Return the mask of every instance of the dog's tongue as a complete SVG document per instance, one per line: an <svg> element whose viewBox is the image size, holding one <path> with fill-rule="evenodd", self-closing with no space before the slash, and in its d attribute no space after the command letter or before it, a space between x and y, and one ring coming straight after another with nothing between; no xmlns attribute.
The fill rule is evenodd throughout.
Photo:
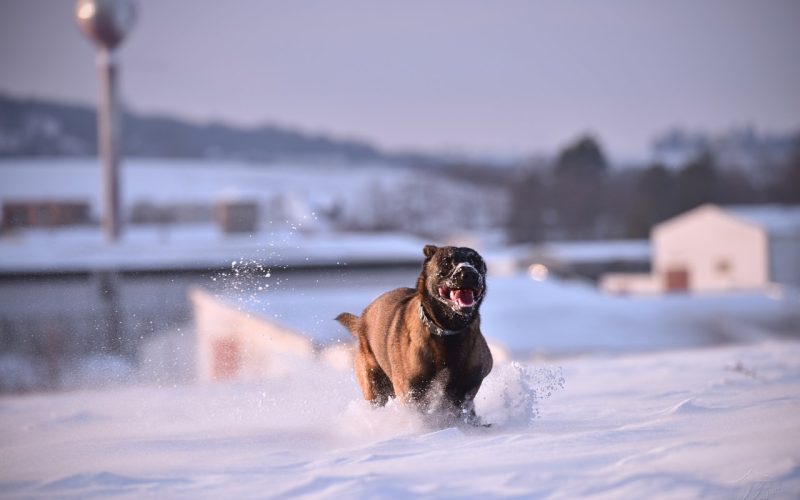
<svg viewBox="0 0 800 500"><path fill-rule="evenodd" d="M471 307L474 303L474 295L473 290L469 289L456 289L451 292L451 300L456 302L462 307Z"/></svg>

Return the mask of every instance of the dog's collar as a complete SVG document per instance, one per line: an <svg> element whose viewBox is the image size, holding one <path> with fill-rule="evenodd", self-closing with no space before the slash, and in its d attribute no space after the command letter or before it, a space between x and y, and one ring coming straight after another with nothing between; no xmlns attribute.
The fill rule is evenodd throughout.
<svg viewBox="0 0 800 500"><path fill-rule="evenodd" d="M447 336L456 335L466 330L466 328L459 330L447 330L440 327L433 321L429 318L424 309L422 303L420 303L419 308L419 314L420 318L425 325L429 328L432 333L438 336Z"/></svg>

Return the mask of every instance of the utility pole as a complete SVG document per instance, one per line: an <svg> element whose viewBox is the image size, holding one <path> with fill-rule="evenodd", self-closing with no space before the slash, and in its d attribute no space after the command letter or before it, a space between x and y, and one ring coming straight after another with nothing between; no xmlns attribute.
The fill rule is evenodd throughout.
<svg viewBox="0 0 800 500"><path fill-rule="evenodd" d="M119 138L120 119L117 86L118 71L114 51L132 27L135 19L135 6L132 0L78 0L75 9L75 18L80 29L98 48L97 61L99 77L99 99L97 109L98 149L102 175L102 228L108 243L115 243L120 237ZM120 306L120 274L114 270L103 270L95 273L101 300L105 310L106 348L115 353L124 353L124 336L123 317Z"/></svg>
<svg viewBox="0 0 800 500"><path fill-rule="evenodd" d="M100 94L98 105L98 149L102 172L102 226L106 239L110 242L118 241L120 233L119 161L119 106L117 88L117 67L114 51L132 27L135 20L135 6L132 0L77 0L75 15L78 26L85 35L98 46L97 62L98 66Z"/></svg>

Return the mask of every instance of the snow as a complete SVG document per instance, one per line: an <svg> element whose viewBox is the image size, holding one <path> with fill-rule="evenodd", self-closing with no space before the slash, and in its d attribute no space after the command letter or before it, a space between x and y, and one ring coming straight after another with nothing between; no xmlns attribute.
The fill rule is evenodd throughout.
<svg viewBox="0 0 800 500"><path fill-rule="evenodd" d="M800 342L784 340L769 328L782 324L797 339L797 294L791 289L774 289L770 293L639 298L604 296L585 283L555 280L535 281L524 275L491 275L483 310L482 328L490 339L509 348L513 361L499 361L478 394L475 407L491 428L455 427L395 403L376 410L364 403L350 367L329 365L324 357L296 363L285 376L257 381L203 384L191 381L189 365L165 358L192 351L188 336L158 338L143 351L143 360L153 357L150 376L111 358L96 356L73 374L72 386L94 387L105 380L113 388L0 397L0 496L33 498L138 497L263 497L362 498L518 497L685 498L796 498L800 492L800 419ZM392 282L394 286L413 285L413 271L396 270L384 277L338 280L331 276L266 274L250 267L238 276L233 269L224 297L245 309L299 328L319 341L343 334L331 318L342 310L358 311ZM272 284L267 291L253 291L254 280L267 278ZM178 365L181 374L169 374L169 365Z"/></svg>
<svg viewBox="0 0 800 500"><path fill-rule="evenodd" d="M347 228L384 228L388 225L407 231L445 234L457 227L470 229L495 227L504 220L507 198L502 190L448 177L436 168L413 168L381 164L349 164L338 162L311 164L284 162L263 164L224 160L189 160L132 158L123 162L120 168L120 201L123 222L130 219L135 207L147 205L189 205L210 208L220 201L244 201L258 203L261 222L290 227L303 223L304 229ZM84 201L90 204L93 219L99 220L101 201L100 170L96 159L86 158L66 159L45 158L41 159L8 159L0 161L0 202L34 200Z"/></svg>
<svg viewBox="0 0 800 500"><path fill-rule="evenodd" d="M250 234L225 235L212 226L197 224L167 228L147 227L134 227L127 230L120 241L110 245L96 228L70 228L18 231L12 235L0 239L0 273L85 272L103 270L129 271L152 270L217 269L229 267L233 261L258 261L267 266L320 266L350 263L372 264L383 263L406 263L418 261L421 249L427 242L412 236L395 233L362 234L354 233L317 233L307 234L295 231L262 231Z"/></svg>
<svg viewBox="0 0 800 500"><path fill-rule="evenodd" d="M524 276L493 278L489 281L487 298L482 310L482 318L486 334L498 340L514 352L521 353L533 351L553 355L643 351L702 346L720 343L761 340L771 333L790 331L795 333L799 323L800 299L794 289L777 287L773 296L766 292L707 295L681 295L626 297L602 294L591 284L578 281L561 281L554 278L540 283Z"/></svg>
<svg viewBox="0 0 800 500"><path fill-rule="evenodd" d="M800 295L795 289L777 287L764 292L706 295L677 295L632 297L603 294L588 282L553 279L538 282L524 275L503 276L490 273L487 279L487 295L481 309L483 333L517 357L534 355L555 356L646 351L704 346L728 342L758 341L779 333L797 333L800 328ZM330 320L343 311L359 314L369 302L388 289L403 286L413 287L417 272L409 269L377 281L351 282L343 283L334 277L324 275L309 285L296 279L284 280L280 272L271 277L272 286L262 292L252 291L260 275L246 271L230 279L230 290L220 295L222 299L247 312L261 315L305 334L320 343L350 338L343 328Z"/></svg>
<svg viewBox="0 0 800 500"><path fill-rule="evenodd" d="M121 165L120 174L121 196L124 204L142 201L161 203L215 201L222 199L261 199L277 193L283 196L302 195L308 192L341 194L369 185L378 177L388 183L400 183L411 175L407 169L394 168L381 164L337 165L326 166L289 163L260 164L225 160L211 161L133 158L125 160ZM0 200L53 198L79 200L87 200L98 211L101 203L101 181L98 161L93 158L54 158L30 159L26 158L0 161Z"/></svg>
<svg viewBox="0 0 800 500"><path fill-rule="evenodd" d="M792 205L727 205L719 206L712 204L705 204L661 223L660 225L668 225L692 216L696 211L710 210L722 213L763 229L771 237L796 237L800 232L800 206Z"/></svg>
<svg viewBox="0 0 800 500"><path fill-rule="evenodd" d="M800 330L798 290L777 286L759 293L641 297L604 296L589 284L548 279L539 282L512 272L522 253L488 250L490 274L481 327L492 343L506 348L512 361L498 361L475 400L479 415L493 424L489 429L456 426L395 403L373 410L362 400L351 369L328 364L325 357L299 362L284 376L256 381L207 384L192 382L191 335L158 336L142 347L139 364L101 353L77 362L65 384L80 391L0 396L0 497L28 498L143 497L311 497L315 498L414 497L689 498L797 498L800 494ZM413 286L415 272L402 270L364 280L338 278L336 267L323 275L284 274L279 266L420 261L423 240L392 234L366 236L267 229L254 235L224 236L210 226L131 229L111 248L94 228L16 232L0 240L0 272L229 268L220 297L251 313L260 314L301 331L320 343L350 340L332 318L341 311L359 312L375 296L393 286ZM188 177L177 163L151 165L160 173L157 183L145 160L126 172L128 196L174 202L173 193L192 202L198 196L243 198L285 192L325 205L317 193L349 189L354 182L369 192L377 171L342 176L287 166L276 173L243 165L207 165ZM0 199L40 196L42 181L48 193L82 199L96 197L97 189L87 187L97 173L84 159L56 167L47 161L1 166ZM569 261L588 262L613 258L643 259L650 253L644 241L552 246L554 251ZM22 386L37 376L33 365L10 352L0 355L0 378ZM406 183L408 172L379 171L386 185Z"/></svg>
<svg viewBox="0 0 800 500"><path fill-rule="evenodd" d="M604 240L602 241L584 241L548 243L537 247L537 252L560 261L574 264L579 263L635 262L650 262L650 243L646 240Z"/></svg>
<svg viewBox="0 0 800 500"><path fill-rule="evenodd" d="M800 350L800 343L769 341L751 345L625 356L562 360L557 366L526 363L499 364L485 382L477 401L478 412L495 424L487 429L436 426L399 404L373 410L362 402L351 373L312 363L281 379L246 383L145 387L0 398L1 496L30 498L141 497L194 498L198 497L425 498L457 497L644 498L796 498L800 493Z"/></svg>
<svg viewBox="0 0 800 500"><path fill-rule="evenodd" d="M536 281L525 276L489 275L487 282L487 295L482 307L482 331L501 354L520 360L614 355L760 341L781 336L796 338L800 328L800 293L789 287L774 287L765 292L707 295L673 295L646 297L623 297L603 294L587 282L554 280ZM352 340L348 332L332 318L345 310L357 314L382 292L400 286L414 286L417 268L385 270L353 270L347 267L301 272L287 272L240 261L228 271L207 279L207 291L247 315L259 316L309 337L318 348ZM141 341L137 331L130 345L138 345L138 372L130 367L128 358L69 357L60 361L63 373L58 379L60 388L84 388L158 380L164 383L189 380L194 372L194 345L191 325L177 325L170 330L151 335ZM46 362L11 351L0 356L0 389L7 391L46 386L52 378ZM8 292L23 315L65 318L76 305L94 300L92 293L69 288L41 303L38 289ZM157 291L158 280L149 285L127 289L123 297L153 304L183 300L179 289L167 294ZM154 315L162 317L168 313L162 308L149 309L140 303L139 316L128 317L128 325ZM97 334L90 331L68 337L86 346ZM92 329L92 322L74 323Z"/></svg>

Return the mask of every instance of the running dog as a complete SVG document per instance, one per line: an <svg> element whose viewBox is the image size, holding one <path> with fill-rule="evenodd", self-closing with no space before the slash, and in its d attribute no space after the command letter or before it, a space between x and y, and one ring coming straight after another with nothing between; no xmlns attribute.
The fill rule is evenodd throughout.
<svg viewBox="0 0 800 500"><path fill-rule="evenodd" d="M486 294L486 265L481 256L472 248L426 245L423 250L425 259L415 288L399 288L383 294L367 306L360 317L345 312L335 318L350 331L358 343L354 362L356 376L365 399L377 406L384 406L391 397L415 405L427 413L439 408L474 425L481 424L475 413L473 401L484 378L490 373L493 363L490 351L480 329L479 308Z"/></svg>

